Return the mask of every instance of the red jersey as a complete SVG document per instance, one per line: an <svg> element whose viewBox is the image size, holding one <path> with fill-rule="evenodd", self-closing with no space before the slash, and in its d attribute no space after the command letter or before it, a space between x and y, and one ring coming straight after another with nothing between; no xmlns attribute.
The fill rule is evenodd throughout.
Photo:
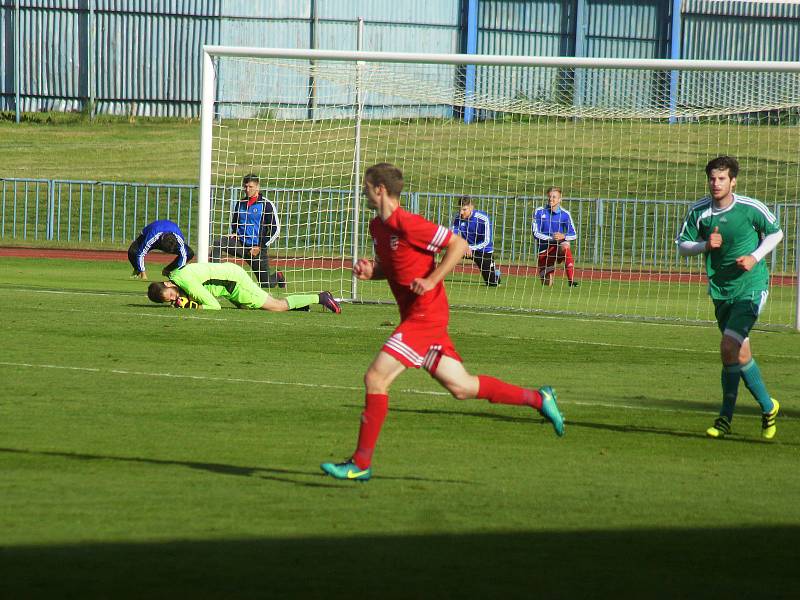
<svg viewBox="0 0 800 600"><path fill-rule="evenodd" d="M435 268L434 256L447 245L452 234L448 228L437 225L417 215L398 207L385 223L378 216L370 222L369 228L375 252L375 257L387 279L398 306L403 321L411 317L420 318L435 322L447 322L449 314L448 302L443 282L439 282L433 289L422 295L418 295L411 291L410 284L414 279L427 277Z"/></svg>

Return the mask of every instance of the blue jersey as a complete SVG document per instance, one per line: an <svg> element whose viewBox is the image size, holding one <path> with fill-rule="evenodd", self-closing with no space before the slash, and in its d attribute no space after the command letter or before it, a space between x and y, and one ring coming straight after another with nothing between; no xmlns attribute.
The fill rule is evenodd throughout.
<svg viewBox="0 0 800 600"><path fill-rule="evenodd" d="M177 241L179 262L176 268L180 268L184 266L188 260L185 240L182 232L177 224L169 220L157 220L145 226L141 233L141 241L137 249L136 256L137 269L141 272L145 272L144 260L145 256L162 237L166 234L172 234Z"/></svg>
<svg viewBox="0 0 800 600"><path fill-rule="evenodd" d="M493 246L492 223L487 213L479 210L473 210L472 215L467 219L462 219L459 214L455 216L450 230L466 240L471 251L493 252Z"/></svg>
<svg viewBox="0 0 800 600"><path fill-rule="evenodd" d="M570 241L575 240L577 236L573 222L570 213L559 206L555 213L548 206L537 208L532 219L532 231L539 244L539 252L547 250L549 246L556 245L560 243L554 239L553 235L559 232L565 235L564 241Z"/></svg>
<svg viewBox="0 0 800 600"><path fill-rule="evenodd" d="M258 199L248 207L248 199L244 199L237 202L233 209L231 232L238 236L242 245L254 247L256 246L267 247L279 236L280 224L275 206L260 193Z"/></svg>

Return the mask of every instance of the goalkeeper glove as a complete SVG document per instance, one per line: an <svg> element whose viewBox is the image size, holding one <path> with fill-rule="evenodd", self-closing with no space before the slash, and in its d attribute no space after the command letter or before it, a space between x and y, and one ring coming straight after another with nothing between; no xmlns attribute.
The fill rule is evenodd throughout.
<svg viewBox="0 0 800 600"><path fill-rule="evenodd" d="M198 303L186 297L180 296L174 301L173 306L176 308L184 308L195 309L199 308Z"/></svg>

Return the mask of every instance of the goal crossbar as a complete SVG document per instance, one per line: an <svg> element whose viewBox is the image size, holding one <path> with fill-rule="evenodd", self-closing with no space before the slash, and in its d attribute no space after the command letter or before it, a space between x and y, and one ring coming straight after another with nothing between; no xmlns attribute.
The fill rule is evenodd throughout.
<svg viewBox="0 0 800 600"><path fill-rule="evenodd" d="M512 66L615 69L616 68L639 69L678 70L690 71L695 70L782 72L800 72L800 61L739 61L601 58L591 57L508 56L496 55L385 52L375 51L353 51L244 47L205 45L202 52L211 56L294 59L348 61L445 64L487 66Z"/></svg>
<svg viewBox="0 0 800 600"><path fill-rule="evenodd" d="M312 65L318 61L348 62L358 65L369 63L392 63L467 66L538 68L560 69L565 71L582 69L659 71L673 77L678 72L699 72L791 74L793 78L791 86L794 96L789 105L765 105L743 109L744 114L751 109L754 115L760 111L765 113L788 106L797 115L796 94L796 77L800 72L800 61L731 61L605 58L536 56L513 56L462 54L445 54L269 48L205 45L203 49L201 124L201 147L198 210L198 261L208 261L211 223L209 218L212 197L213 139L216 114L215 106L219 83L217 59L283 59L289 61L307 61ZM800 330L800 278L796 274L795 328ZM361 105L359 85L356 81L356 116L360 115ZM800 272L800 254L794 241L796 269ZM473 96L462 94L459 101L473 103ZM354 223L352 232L356 236L358 224ZM668 114L672 123L673 114L671 105ZM353 252L358 252L358 244L353 243ZM790 237L796 231L786 231Z"/></svg>

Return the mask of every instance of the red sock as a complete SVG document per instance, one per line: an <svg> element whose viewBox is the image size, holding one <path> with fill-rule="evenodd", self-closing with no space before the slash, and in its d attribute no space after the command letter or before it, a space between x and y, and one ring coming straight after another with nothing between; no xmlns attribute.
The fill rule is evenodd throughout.
<svg viewBox="0 0 800 600"><path fill-rule="evenodd" d="M538 254L538 271L540 276L544 275L548 260L548 254L545 252Z"/></svg>
<svg viewBox="0 0 800 600"><path fill-rule="evenodd" d="M564 250L565 266L568 281L571 282L574 280L574 262L570 247Z"/></svg>
<svg viewBox="0 0 800 600"><path fill-rule="evenodd" d="M361 416L361 423L359 433L357 449L352 458L359 469L366 469L370 466L375 446L388 410L388 394L366 394L365 401L365 408Z"/></svg>
<svg viewBox="0 0 800 600"><path fill-rule="evenodd" d="M493 403L517 405L528 405L540 410L542 406L542 399L541 395L538 391L519 387L502 381L493 377L484 375L478 375L479 385L478 398L486 399Z"/></svg>

